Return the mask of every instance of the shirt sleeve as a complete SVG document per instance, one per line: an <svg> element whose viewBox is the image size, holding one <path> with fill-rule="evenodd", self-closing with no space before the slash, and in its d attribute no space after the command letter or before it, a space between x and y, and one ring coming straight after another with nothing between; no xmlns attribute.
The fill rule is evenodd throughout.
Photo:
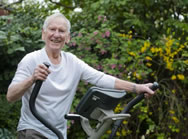
<svg viewBox="0 0 188 139"><path fill-rule="evenodd" d="M26 55L19 63L17 67L17 69L10 85L8 86L10 87L12 85L20 82L31 76L33 72L32 67L33 67L33 63L32 60L29 55Z"/></svg>
<svg viewBox="0 0 188 139"><path fill-rule="evenodd" d="M81 67L81 79L90 83L99 87L108 88L109 88L113 89L115 86L115 80L116 78L110 75L106 74L103 72L97 70L93 68L84 62L82 60L78 59L78 62Z"/></svg>

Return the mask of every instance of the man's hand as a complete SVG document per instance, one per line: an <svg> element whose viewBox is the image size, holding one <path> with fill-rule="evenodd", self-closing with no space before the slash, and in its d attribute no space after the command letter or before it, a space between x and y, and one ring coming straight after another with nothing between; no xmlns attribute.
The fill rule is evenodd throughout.
<svg viewBox="0 0 188 139"><path fill-rule="evenodd" d="M33 81L35 82L37 80L42 80L42 81L46 80L47 76L50 74L50 70L44 65L43 64L39 65L36 67L32 76Z"/></svg>
<svg viewBox="0 0 188 139"><path fill-rule="evenodd" d="M142 93L144 93L144 95L147 99L148 98L155 94L155 92L149 88L154 84L150 83L146 83L148 84L135 84L135 92L139 94Z"/></svg>
<svg viewBox="0 0 188 139"><path fill-rule="evenodd" d="M148 98L155 94L155 92L149 88L154 84L152 83L142 84L138 84L131 82L123 80L117 78L115 81L115 89L124 90L128 92L138 93L136 94L144 93L145 97Z"/></svg>

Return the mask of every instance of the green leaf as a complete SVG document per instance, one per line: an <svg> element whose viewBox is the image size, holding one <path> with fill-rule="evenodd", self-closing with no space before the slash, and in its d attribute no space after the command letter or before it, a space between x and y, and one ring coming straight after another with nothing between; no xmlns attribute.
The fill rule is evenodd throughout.
<svg viewBox="0 0 188 139"><path fill-rule="evenodd" d="M6 33L2 31L0 31L0 40L8 39L7 38Z"/></svg>
<svg viewBox="0 0 188 139"><path fill-rule="evenodd" d="M20 40L20 39L19 35L13 35L10 37L11 41L15 41L13 42Z"/></svg>
<svg viewBox="0 0 188 139"><path fill-rule="evenodd" d="M25 48L23 47L19 47L15 49L13 50L15 51L25 51Z"/></svg>

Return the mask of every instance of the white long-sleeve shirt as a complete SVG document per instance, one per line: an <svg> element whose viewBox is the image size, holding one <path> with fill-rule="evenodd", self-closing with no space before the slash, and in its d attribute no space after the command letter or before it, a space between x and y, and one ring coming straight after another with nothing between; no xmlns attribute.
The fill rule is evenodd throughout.
<svg viewBox="0 0 188 139"><path fill-rule="evenodd" d="M80 80L84 80L92 84L100 87L109 88L114 88L115 81L115 77L110 76L103 73L94 69L72 54L67 52L61 51L61 63L57 65L52 64L49 59L45 50L45 48L35 51L26 55L21 61L18 66L16 73L10 85L10 86L14 84L18 83L24 80L32 75L36 66L44 62L48 62L51 66L49 68L51 72L43 83L37 98L36 101L36 108L40 115L47 120L64 134L64 139L68 138L67 137L67 123L63 116L68 113L69 113L70 109L77 87ZM21 115L18 126L17 130L33 129L41 133L45 136L50 139L55 139L57 138L55 134L42 124L34 117L30 111L29 106L29 99L34 85L29 89L27 91L22 98L22 102Z"/></svg>

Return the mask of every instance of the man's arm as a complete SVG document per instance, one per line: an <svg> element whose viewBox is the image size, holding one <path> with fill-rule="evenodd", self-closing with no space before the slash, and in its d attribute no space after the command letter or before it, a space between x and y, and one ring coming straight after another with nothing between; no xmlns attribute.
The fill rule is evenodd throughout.
<svg viewBox="0 0 188 139"><path fill-rule="evenodd" d="M32 78L33 77L30 77L25 80L19 83L13 85L8 88L8 91L6 96L8 101L10 102L14 102L18 100L23 96L26 91L27 90L31 87L34 81Z"/></svg>
<svg viewBox="0 0 188 139"><path fill-rule="evenodd" d="M42 65L38 65L35 70L32 76L27 78L28 79L23 80L22 82L11 85L8 89L6 97L9 102L13 102L19 100L24 94L33 84L36 80L45 80L50 72L48 68L46 66Z"/></svg>
<svg viewBox="0 0 188 139"><path fill-rule="evenodd" d="M152 86L152 83L144 84L138 84L123 80L116 78L115 83L115 89L124 90L128 92L134 92L138 94L143 93L145 93L146 98L147 97L152 96L155 92L150 89L149 87Z"/></svg>

